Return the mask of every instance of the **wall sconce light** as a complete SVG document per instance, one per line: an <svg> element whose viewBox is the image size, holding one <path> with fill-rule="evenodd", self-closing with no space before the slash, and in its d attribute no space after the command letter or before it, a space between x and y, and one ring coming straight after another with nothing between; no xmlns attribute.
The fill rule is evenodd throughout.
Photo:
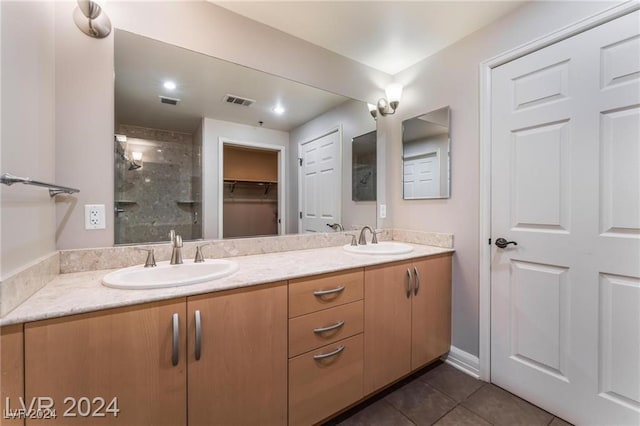
<svg viewBox="0 0 640 426"><path fill-rule="evenodd" d="M142 154L141 152L133 151L131 154L132 159L130 162L129 170L134 170L142 168Z"/></svg>
<svg viewBox="0 0 640 426"><path fill-rule="evenodd" d="M77 4L78 4L73 13L73 18L76 25L82 32L94 38L106 38L110 33L112 28L111 23L109 18L97 1L87 0L77 0Z"/></svg>
<svg viewBox="0 0 640 426"><path fill-rule="evenodd" d="M376 119L379 112L382 116L392 115L395 113L401 99L403 88L400 84L395 83L390 85L386 89L386 98L380 98L376 104L378 105L368 104L369 111L373 118Z"/></svg>

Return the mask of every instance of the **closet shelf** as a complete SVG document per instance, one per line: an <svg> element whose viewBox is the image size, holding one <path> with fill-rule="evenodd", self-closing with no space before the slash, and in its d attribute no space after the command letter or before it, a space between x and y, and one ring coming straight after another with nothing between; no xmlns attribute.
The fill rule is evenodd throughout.
<svg viewBox="0 0 640 426"><path fill-rule="evenodd" d="M230 185L230 192L233 193L237 185L244 186L253 186L253 187L257 186L264 187L264 192L265 196L268 193L272 186L277 186L277 181L265 181L243 180L237 180L225 179L224 182L225 185Z"/></svg>

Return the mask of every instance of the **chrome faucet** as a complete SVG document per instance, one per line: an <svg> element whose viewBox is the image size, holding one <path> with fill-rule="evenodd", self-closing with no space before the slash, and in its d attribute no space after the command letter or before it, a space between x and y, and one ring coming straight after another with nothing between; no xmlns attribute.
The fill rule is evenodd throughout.
<svg viewBox="0 0 640 426"><path fill-rule="evenodd" d="M368 230L372 233L372 238L371 242L372 244L376 244L378 243L377 238L377 233L369 226L364 226L361 231L359 236L358 243L360 245L365 245L367 244L365 231Z"/></svg>
<svg viewBox="0 0 640 426"><path fill-rule="evenodd" d="M146 251L147 253L147 257L144 266L146 268L152 267L156 267L157 265L155 259L154 253L154 249L153 248L149 249L143 248L137 248L136 246L135 250Z"/></svg>
<svg viewBox="0 0 640 426"><path fill-rule="evenodd" d="M181 250L183 246L182 238L180 235L176 234L175 230L170 230L169 235L171 240L172 248L172 253L170 263L171 265L182 264L183 262L182 257Z"/></svg>

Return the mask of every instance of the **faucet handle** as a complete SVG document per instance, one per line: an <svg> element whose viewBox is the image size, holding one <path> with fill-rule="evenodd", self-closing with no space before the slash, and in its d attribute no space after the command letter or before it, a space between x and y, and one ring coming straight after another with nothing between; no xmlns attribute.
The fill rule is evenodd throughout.
<svg viewBox="0 0 640 426"><path fill-rule="evenodd" d="M135 247L136 250L145 251L147 252L147 256L144 267L146 268L151 267L156 267L157 265L155 259L154 252L154 248L148 249Z"/></svg>
<svg viewBox="0 0 640 426"><path fill-rule="evenodd" d="M358 246L356 236L355 234L346 233L346 236L350 236L351 237L351 241L350 245L353 246Z"/></svg>
<svg viewBox="0 0 640 426"><path fill-rule="evenodd" d="M174 243L174 247L178 248L182 248L183 246L183 241L181 236L176 234L175 237Z"/></svg>
<svg viewBox="0 0 640 426"><path fill-rule="evenodd" d="M378 244L377 236L378 234L382 234L383 230L373 230L372 233L372 239L371 243L374 244Z"/></svg>
<svg viewBox="0 0 640 426"><path fill-rule="evenodd" d="M202 252L202 248L206 246L213 244L211 243L206 243L195 247L197 248L196 249L196 253L194 261L194 263L203 263L205 260Z"/></svg>
<svg viewBox="0 0 640 426"><path fill-rule="evenodd" d="M168 235L172 244L175 244L176 237L176 233L174 229L171 229Z"/></svg>

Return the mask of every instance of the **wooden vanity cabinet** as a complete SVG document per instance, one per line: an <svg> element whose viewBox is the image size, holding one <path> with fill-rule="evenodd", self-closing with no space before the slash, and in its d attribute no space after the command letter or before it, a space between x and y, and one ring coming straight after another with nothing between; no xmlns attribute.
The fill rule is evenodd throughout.
<svg viewBox="0 0 640 426"><path fill-rule="evenodd" d="M449 351L451 331L451 253L421 259L365 268L365 336L364 392L369 394L391 383L439 357Z"/></svg>
<svg viewBox="0 0 640 426"><path fill-rule="evenodd" d="M57 417L49 419L27 419L26 424L61 425L187 425L186 400L186 304L183 298L166 301L33 322L25 324L25 389L27 403L38 397L49 397L54 400ZM116 397L118 413L108 410ZM177 352L174 357L174 335Z"/></svg>
<svg viewBox="0 0 640 426"><path fill-rule="evenodd" d="M287 425L287 286L285 282L275 284L189 297L187 303L189 321L188 330L188 410L189 426L234 425Z"/></svg>
<svg viewBox="0 0 640 426"><path fill-rule="evenodd" d="M15 426L23 425L25 420L16 418L15 419L9 418L11 414L4 411L8 409L13 410L19 407L19 398L24 398L24 353L23 324L18 324L1 327L0 338L0 425ZM6 402L9 401L10 405L8 408Z"/></svg>
<svg viewBox="0 0 640 426"><path fill-rule="evenodd" d="M364 299L363 286L364 273L361 269L297 279L289 281L289 362L288 366L289 382L289 425L311 425L319 422L360 400L363 396L364 341L363 332Z"/></svg>
<svg viewBox="0 0 640 426"><path fill-rule="evenodd" d="M281 283L208 294L29 323L25 324L26 403L37 397L51 397L55 402L57 419L28 419L26 424L95 425L191 425L287 425L287 284ZM117 398L117 416L106 410L113 398ZM74 408L65 398L73 398L77 404ZM101 401L94 398L102 398L107 404L100 408ZM196 341L200 344L199 353L196 357Z"/></svg>

